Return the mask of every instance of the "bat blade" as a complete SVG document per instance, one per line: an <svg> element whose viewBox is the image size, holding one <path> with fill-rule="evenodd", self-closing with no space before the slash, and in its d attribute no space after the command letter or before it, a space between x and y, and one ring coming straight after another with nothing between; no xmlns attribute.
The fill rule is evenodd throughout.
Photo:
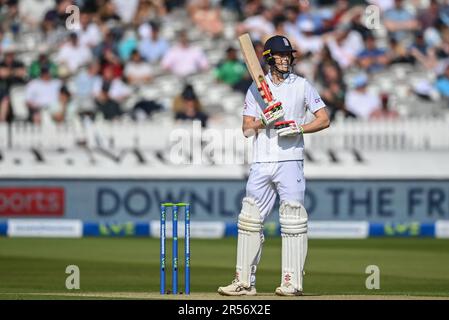
<svg viewBox="0 0 449 320"><path fill-rule="evenodd" d="M274 99L270 89L267 83L262 69L259 61L255 52L253 44L248 33L245 33L238 38L242 53L248 70L252 78L255 82L258 89L262 97L267 104L270 104Z"/></svg>

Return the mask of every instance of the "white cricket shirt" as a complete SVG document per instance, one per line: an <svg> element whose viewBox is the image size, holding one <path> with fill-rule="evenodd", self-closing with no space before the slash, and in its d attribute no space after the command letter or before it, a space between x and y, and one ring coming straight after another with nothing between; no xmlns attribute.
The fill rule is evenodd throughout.
<svg viewBox="0 0 449 320"><path fill-rule="evenodd" d="M285 114L285 116L277 121L295 120L300 125L305 124L307 110L313 113L326 106L325 105L315 88L313 88L307 80L296 75L292 74L280 84L276 85L272 82L270 72L265 78L276 100L282 102ZM303 160L304 141L302 135L298 135L291 137L278 137L277 133L272 124L268 128L261 130L253 139L253 162L275 162L280 161ZM267 106L260 95L254 82L247 91L244 107L243 115L259 118L263 111Z"/></svg>

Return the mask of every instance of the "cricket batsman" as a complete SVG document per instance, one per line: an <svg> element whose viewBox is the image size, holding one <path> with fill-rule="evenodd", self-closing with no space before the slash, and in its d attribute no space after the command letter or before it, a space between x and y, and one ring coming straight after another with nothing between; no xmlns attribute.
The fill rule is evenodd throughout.
<svg viewBox="0 0 449 320"><path fill-rule="evenodd" d="M282 267L281 282L275 293L281 296L293 296L302 295L304 267L307 254L307 228L308 216L304 206L305 183L304 172L304 142L303 135L316 132L329 127L330 122L324 103L314 87L305 79L292 73L292 69L295 51L286 37L277 35L268 39L264 46L263 56L269 67L269 71L265 78L275 98L282 103L280 108L268 109L254 82L247 92L244 105L242 130L246 137L254 136L253 159L246 188L246 195L242 202L242 208L238 218L238 235L236 273L235 278L230 285L218 288L219 294L230 296L256 295L256 269L261 257L262 245L264 241L263 228L264 221L271 212L278 193L280 198L279 220L281 228L282 246ZM315 115L313 122L305 123L307 109Z"/></svg>

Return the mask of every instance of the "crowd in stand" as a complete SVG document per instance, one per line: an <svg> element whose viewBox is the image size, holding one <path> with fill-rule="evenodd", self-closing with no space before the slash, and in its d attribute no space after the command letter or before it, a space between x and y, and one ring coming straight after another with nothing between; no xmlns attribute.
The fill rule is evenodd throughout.
<svg viewBox="0 0 449 320"><path fill-rule="evenodd" d="M209 116L193 86L185 80L191 75L211 72L218 82L224 83L237 92L245 93L251 81L234 43L230 43L220 62L215 65L211 64L205 51L190 41L189 30L180 30L173 39L165 39L160 32L170 20L175 9L184 9L193 26L205 37L215 42L224 41L225 22L222 14L224 10L231 12L235 18L235 36L249 31L262 65L263 42L273 34L286 35L297 50L295 71L318 85L322 97L328 106L332 120L338 114L348 117L364 119L399 118L399 113L393 109L388 95L367 90L371 79L395 63L409 64L435 75L435 81L421 95L427 96L431 90L438 92L442 99L449 99L449 0L375 0L367 1L285 0L275 1L247 0L0 0L0 122L15 120L11 90L17 86L25 86L25 100L30 122L41 123L42 110L47 110L54 122L64 122L77 117L102 118L109 120L120 118L124 113L123 105L139 86L150 86L160 74L173 74L185 85L171 106L174 118L180 121L198 118L206 127ZM158 102L140 99L131 110L134 119L165 109ZM387 29L386 37L379 37L375 23L369 25L364 22L367 6L372 4L381 10L379 24ZM26 62L21 60L26 41L31 41L35 60ZM73 5L80 9L79 24L73 29L73 11L66 9ZM349 87L344 75L349 71L357 73Z"/></svg>

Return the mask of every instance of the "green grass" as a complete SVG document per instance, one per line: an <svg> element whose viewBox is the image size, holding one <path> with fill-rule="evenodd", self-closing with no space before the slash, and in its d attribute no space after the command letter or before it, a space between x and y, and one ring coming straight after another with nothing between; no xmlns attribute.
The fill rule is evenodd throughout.
<svg viewBox="0 0 449 320"><path fill-rule="evenodd" d="M104 238L58 239L0 238L0 299L13 299L26 297L25 293L71 293L65 288L66 270L67 265L76 265L80 268L81 288L78 292L159 292L159 240L147 238ZM449 296L449 240L405 238L381 238L361 240L310 240L305 280L305 293L322 295L359 294L441 296ZM236 238L215 240L191 239L191 286L193 292L215 292L217 287L228 283L232 280L234 273ZM263 256L258 270L257 287L259 292L273 292L280 281L280 238L268 238L264 244ZM365 285L366 276L365 268L372 264L377 265L381 270L380 290L366 290ZM168 259L167 283L170 284L171 273L169 254ZM180 261L183 257L183 245L180 241ZM183 273L180 267L180 288L183 284ZM169 245L167 252L172 252Z"/></svg>

